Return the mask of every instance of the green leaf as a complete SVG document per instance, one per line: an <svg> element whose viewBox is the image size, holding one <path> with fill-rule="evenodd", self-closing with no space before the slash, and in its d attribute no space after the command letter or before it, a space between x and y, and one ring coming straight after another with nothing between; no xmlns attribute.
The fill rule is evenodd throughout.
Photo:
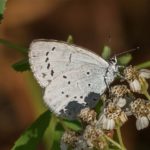
<svg viewBox="0 0 150 150"><path fill-rule="evenodd" d="M80 122L76 121L63 120L61 123L64 125L62 126L66 126L64 127L71 129L75 131L80 131L82 128Z"/></svg>
<svg viewBox="0 0 150 150"><path fill-rule="evenodd" d="M108 60L110 58L111 52L111 48L108 46L104 46L103 50L101 55L103 59L104 58L106 60Z"/></svg>
<svg viewBox="0 0 150 150"><path fill-rule="evenodd" d="M130 54L126 54L118 58L118 64L123 65L127 65L132 59L132 55Z"/></svg>
<svg viewBox="0 0 150 150"><path fill-rule="evenodd" d="M30 70L30 66L28 60L29 59L25 59L21 60L16 63L12 65L12 68L17 71L21 72L25 71Z"/></svg>
<svg viewBox="0 0 150 150"><path fill-rule="evenodd" d="M95 112L96 110L97 114L100 114L101 113L101 109L103 105L103 103L102 99L100 99L95 108Z"/></svg>
<svg viewBox="0 0 150 150"><path fill-rule="evenodd" d="M67 39L67 43L71 44L75 43L74 42L72 35L69 35Z"/></svg>
<svg viewBox="0 0 150 150"><path fill-rule="evenodd" d="M13 150L36 150L37 148L37 146L39 142L43 136L43 135L49 124L50 118L51 118L51 114L50 111L47 111L43 113L31 126L31 127L28 128L20 137L15 143L15 144L12 149Z"/></svg>
<svg viewBox="0 0 150 150"><path fill-rule="evenodd" d="M4 39L0 39L0 44L1 44L9 48L14 49L20 51L18 52L26 53L30 50L19 45L17 45L8 41Z"/></svg>
<svg viewBox="0 0 150 150"><path fill-rule="evenodd" d="M7 0L0 0L0 22L3 18L3 15L5 8Z"/></svg>
<svg viewBox="0 0 150 150"><path fill-rule="evenodd" d="M149 68L150 66L150 61L146 61L146 62L139 64L136 66L136 69Z"/></svg>

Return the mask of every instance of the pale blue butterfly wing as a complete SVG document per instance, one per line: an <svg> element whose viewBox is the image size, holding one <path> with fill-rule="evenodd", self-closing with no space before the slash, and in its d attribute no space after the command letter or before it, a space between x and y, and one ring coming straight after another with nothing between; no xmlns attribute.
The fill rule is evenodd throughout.
<svg viewBox="0 0 150 150"><path fill-rule="evenodd" d="M62 42L47 40L37 40L32 42L30 46L29 59L30 64L34 75L37 80L41 86L41 87L45 88L44 97L45 102L48 106L56 115L66 117L70 119L74 119L83 107L88 107L93 108L96 104L99 99L100 95L104 92L106 88L106 84L104 78L108 70L109 64L99 56L89 51L74 45L72 45ZM114 77L113 71L110 71L111 75L108 84L112 82L115 76Z"/></svg>

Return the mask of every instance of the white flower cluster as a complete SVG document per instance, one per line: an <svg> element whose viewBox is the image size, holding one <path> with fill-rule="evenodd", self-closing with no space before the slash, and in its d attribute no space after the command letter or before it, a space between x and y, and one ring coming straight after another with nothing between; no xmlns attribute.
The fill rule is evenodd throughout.
<svg viewBox="0 0 150 150"><path fill-rule="evenodd" d="M116 124L116 123L120 123L122 124L126 122L127 121L127 117L124 111L122 111L121 107L120 107L114 103L112 102L111 101L105 109L104 107L104 110L102 114L101 114L99 119L98 122L98 126L100 126L103 128L101 129L111 130L115 128Z"/></svg>
<svg viewBox="0 0 150 150"><path fill-rule="evenodd" d="M74 150L81 150L104 149L108 149L108 144L111 140L109 142L107 141L109 138L112 139L114 131L114 129L120 128L128 119L129 116L133 115L136 119L136 125L137 131L148 127L150 119L150 97L148 93L148 84L146 80L150 78L150 71L145 69L137 71L135 67L129 66L124 69L123 74L124 82L120 81L120 85L115 85L110 88L109 93L107 90L102 97L103 103L103 107L101 108L101 112L98 116L95 110L91 110L87 108L82 109L78 117L84 126L84 130L78 133L71 131L66 131L62 137L61 144L61 150L73 149ZM147 97L144 99L139 97L141 96L139 95Z"/></svg>
<svg viewBox="0 0 150 150"><path fill-rule="evenodd" d="M137 130L140 130L145 128L149 125L150 115L150 101L135 97L135 93L141 94L146 94L147 97L148 84L146 80L146 79L150 78L150 71L145 69L143 69L139 71L137 71L135 67L130 66L126 68L125 67L123 76L125 81L128 83L130 88L127 87L127 85L116 85L111 88L108 103L104 108L99 118L98 123L103 129L111 130L115 128L115 127L118 122L121 126L122 125L127 121L127 117L131 115L133 115L137 118L136 123Z"/></svg>
<svg viewBox="0 0 150 150"><path fill-rule="evenodd" d="M137 99L130 104L132 113L137 119L136 122L136 126L138 130L144 129L144 128L148 127L150 118L150 102L147 101L143 99L139 98Z"/></svg>

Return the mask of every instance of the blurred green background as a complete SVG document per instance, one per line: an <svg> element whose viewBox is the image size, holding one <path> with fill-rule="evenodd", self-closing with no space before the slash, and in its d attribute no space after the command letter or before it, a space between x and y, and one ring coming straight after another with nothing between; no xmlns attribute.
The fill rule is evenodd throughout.
<svg viewBox="0 0 150 150"><path fill-rule="evenodd" d="M132 53L133 58L131 64L136 65L150 60L150 1L146 0L141 1L131 0L115 0L56 0L8 0L3 19L0 25L0 39L4 39L27 48L33 39L42 38L61 40L65 41L70 33L73 36L75 44L85 47L94 51L100 55L104 46L107 45L113 50L113 54L119 53L140 45L141 49ZM14 49L8 48L1 44L0 47L0 150L8 150L13 146L14 142L21 134L45 109L44 103L41 98L42 96L42 92L33 78L31 72L15 72L11 67L12 64L25 57L23 54ZM135 121L132 117L123 127L123 135L125 143L127 146L128 150L146 150L150 149L150 130L149 128L142 130L144 131L137 132L135 126ZM38 149L41 150L45 150L46 145L42 141Z"/></svg>

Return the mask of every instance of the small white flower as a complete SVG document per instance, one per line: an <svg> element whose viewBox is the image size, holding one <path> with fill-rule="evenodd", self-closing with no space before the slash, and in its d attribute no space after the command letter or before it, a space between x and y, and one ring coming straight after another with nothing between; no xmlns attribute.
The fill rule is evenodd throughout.
<svg viewBox="0 0 150 150"><path fill-rule="evenodd" d="M94 125L90 125L86 126L86 129L84 130L83 137L87 142L87 143L90 148L103 149L105 149L103 148L107 145L105 140L102 139L104 139L103 135L104 135L102 130L99 128L98 128Z"/></svg>
<svg viewBox="0 0 150 150"><path fill-rule="evenodd" d="M89 108L84 108L84 110L83 108L78 116L82 121L88 123L88 124L92 124L96 121L96 117L97 113L93 110L92 110Z"/></svg>
<svg viewBox="0 0 150 150"><path fill-rule="evenodd" d="M145 69L141 69L139 72L135 67L132 66L128 66L130 67L126 67L124 71L124 77L125 79L129 84L131 91L136 92L142 94L143 92L143 91L147 90L148 86L148 84L146 80L147 79L149 79L150 77L150 70Z"/></svg>
<svg viewBox="0 0 150 150"><path fill-rule="evenodd" d="M130 89L134 92L138 92L138 94L141 90L141 85L139 81L140 80L135 79L135 80L129 82Z"/></svg>
<svg viewBox="0 0 150 150"><path fill-rule="evenodd" d="M124 76L126 80L129 84L131 91L140 93L141 89L141 87L139 79L139 73L136 69L136 68L130 65L130 66L125 68L124 72Z"/></svg>
<svg viewBox="0 0 150 150"><path fill-rule="evenodd" d="M149 123L149 121L147 117L143 116L142 117L138 117L136 121L136 124L137 130L140 130L145 128L148 127Z"/></svg>
<svg viewBox="0 0 150 150"><path fill-rule="evenodd" d="M127 81L133 81L133 80L138 78L139 74L139 73L136 69L136 68L130 65L131 66L126 67L124 70L124 76Z"/></svg>
<svg viewBox="0 0 150 150"><path fill-rule="evenodd" d="M102 128L107 130L111 130L115 128L115 121L112 119L107 118L104 114L100 116L98 123L101 124L102 124ZM98 124L98 126L99 126L99 125Z"/></svg>
<svg viewBox="0 0 150 150"><path fill-rule="evenodd" d="M131 111L133 115L137 118L136 123L137 130L140 130L146 128L149 124L150 111L149 102L146 101L146 100L139 98L135 100L136 101L131 102L130 107L131 105Z"/></svg>
<svg viewBox="0 0 150 150"><path fill-rule="evenodd" d="M106 108L104 108L104 111L100 117L97 123L97 126L101 126L102 128L107 130L111 130L115 128L116 122L120 122L122 124L126 122L127 121L127 117L125 113L126 112L123 112L119 106L114 103L110 102Z"/></svg>
<svg viewBox="0 0 150 150"><path fill-rule="evenodd" d="M111 90L110 92L112 93L110 93L112 97L111 99L112 99L111 101L115 104L121 108L126 112L129 110L127 110L128 108L128 103L127 103L131 98L132 100L131 95L131 90L128 89L127 85L123 85L123 84L121 85L116 85L112 87L111 86Z"/></svg>
<svg viewBox="0 0 150 150"><path fill-rule="evenodd" d="M115 121L112 119L107 119L106 128L107 130L111 130L115 128ZM105 127L104 126L104 128L105 128Z"/></svg>
<svg viewBox="0 0 150 150"><path fill-rule="evenodd" d="M146 69L142 69L139 71L139 75L144 78L147 79L149 79L150 77L150 70Z"/></svg>
<svg viewBox="0 0 150 150"><path fill-rule="evenodd" d="M120 117L121 118L119 118L122 123L124 123L128 120L127 115L126 113L122 112L121 111Z"/></svg>
<svg viewBox="0 0 150 150"><path fill-rule="evenodd" d="M116 101L116 105L117 105L122 108L123 107L127 104L125 103L127 103L125 98L121 97L117 99L119 100Z"/></svg>
<svg viewBox="0 0 150 150"><path fill-rule="evenodd" d="M78 137L74 131L65 131L61 138L61 145L60 146L61 150L67 150L69 146L74 147L76 142L77 140L78 142Z"/></svg>
<svg viewBox="0 0 150 150"><path fill-rule="evenodd" d="M130 94L130 91L126 85L116 85L112 87L111 88L111 95L115 96L116 97L122 97L128 94L129 92Z"/></svg>

